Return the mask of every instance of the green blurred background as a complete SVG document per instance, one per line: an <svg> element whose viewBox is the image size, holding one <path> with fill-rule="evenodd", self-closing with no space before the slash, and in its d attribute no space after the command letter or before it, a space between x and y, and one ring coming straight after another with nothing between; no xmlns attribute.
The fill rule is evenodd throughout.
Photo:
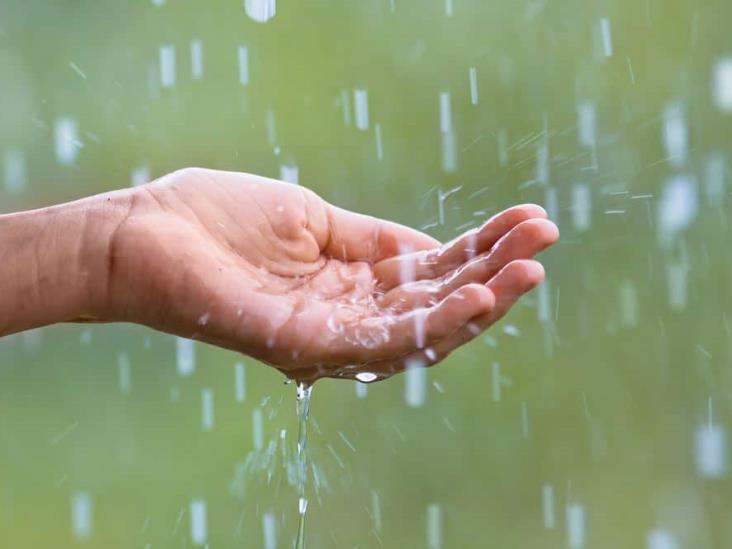
<svg viewBox="0 0 732 549"><path fill-rule="evenodd" d="M729 168L732 128L732 5L722 0L278 0L271 19L272 1L172 0L164 1L2 0L0 10L0 212L44 205L155 178L181 166L198 165L297 180L337 205L400 221L446 240L512 203L543 203L562 230L562 242L544 256L549 279L498 326L427 373L425 402L414 408L405 401L405 375L357 390L355 383L323 380L313 390L311 448L319 489L312 484L306 536L309 548L732 548L732 484L727 473L727 431L731 418L732 361ZM297 526L297 495L292 483L295 392L278 373L250 359L195 343L195 371L186 377L178 372L187 347L175 338L130 325L78 326L65 325L0 339L0 548L291 547ZM257 449L256 418L262 418L261 448ZM205 508L204 534L193 515ZM203 412L212 397L213 418Z"/></svg>

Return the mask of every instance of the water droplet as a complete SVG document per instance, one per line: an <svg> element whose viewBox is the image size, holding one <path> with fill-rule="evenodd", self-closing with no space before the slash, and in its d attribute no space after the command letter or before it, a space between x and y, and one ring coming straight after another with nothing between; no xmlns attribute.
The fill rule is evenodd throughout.
<svg viewBox="0 0 732 549"><path fill-rule="evenodd" d="M379 377L375 374L370 372L360 372L355 376L358 381L365 383L369 383L376 380Z"/></svg>

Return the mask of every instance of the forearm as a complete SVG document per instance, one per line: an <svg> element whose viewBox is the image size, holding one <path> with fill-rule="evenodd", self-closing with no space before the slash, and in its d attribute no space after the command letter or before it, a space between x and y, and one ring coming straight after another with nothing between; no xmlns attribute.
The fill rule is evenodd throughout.
<svg viewBox="0 0 732 549"><path fill-rule="evenodd" d="M59 322L98 318L102 315L107 298L110 243L115 230L126 214L126 193L116 192L87 198L74 202L46 208L0 216L0 336Z"/></svg>

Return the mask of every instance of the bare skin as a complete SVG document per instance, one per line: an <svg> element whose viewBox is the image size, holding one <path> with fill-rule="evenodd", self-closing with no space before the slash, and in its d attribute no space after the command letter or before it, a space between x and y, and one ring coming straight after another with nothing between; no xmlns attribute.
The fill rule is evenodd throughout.
<svg viewBox="0 0 732 549"><path fill-rule="evenodd" d="M43 209L0 216L0 335L63 321L132 322L247 354L277 368L290 377L311 382L320 377L353 377L360 372L373 372L381 379L402 370L411 360L430 367L500 319L520 297L544 280L544 268L532 258L557 240L558 230L538 205L512 207L445 245L408 227L336 208L302 187L247 174L193 168L177 171L150 184Z"/></svg>

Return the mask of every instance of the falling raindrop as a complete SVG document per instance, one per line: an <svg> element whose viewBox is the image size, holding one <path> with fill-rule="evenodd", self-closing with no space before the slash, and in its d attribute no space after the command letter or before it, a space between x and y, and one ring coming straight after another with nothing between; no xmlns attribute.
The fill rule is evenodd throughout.
<svg viewBox="0 0 732 549"><path fill-rule="evenodd" d="M5 186L9 194L17 194L25 189L27 177L25 155L19 150L15 149L11 149L5 152L4 171Z"/></svg>
<svg viewBox="0 0 732 549"><path fill-rule="evenodd" d="M249 85L249 59L248 48L244 45L240 45L238 48L239 78L240 84L244 86Z"/></svg>
<svg viewBox="0 0 732 549"><path fill-rule="evenodd" d="M118 353L117 361L118 363L118 379L120 392L124 395L129 395L131 383L131 370L130 361L127 353Z"/></svg>
<svg viewBox="0 0 732 549"><path fill-rule="evenodd" d="M252 415L252 421L253 427L252 431L253 435L253 441L254 449L258 451L262 449L263 445L263 421L262 410L259 408L254 408Z"/></svg>
<svg viewBox="0 0 732 549"><path fill-rule="evenodd" d="M662 529L656 529L649 532L647 536L647 549L679 549L679 546L674 536L669 531Z"/></svg>
<svg viewBox="0 0 732 549"><path fill-rule="evenodd" d="M176 68L175 47L171 44L161 45L159 53L160 77L160 83L163 88L166 88L174 86L176 82Z"/></svg>
<svg viewBox="0 0 732 549"><path fill-rule="evenodd" d="M613 48L611 32L610 21L608 17L604 17L600 19L599 26L599 30L602 48L602 52L605 57L611 57L613 54Z"/></svg>
<svg viewBox="0 0 732 549"><path fill-rule="evenodd" d="M72 530L74 535L77 539L84 540L88 539L91 535L92 529L92 501L88 492L82 491L77 491L72 494L71 499L71 512Z"/></svg>
<svg viewBox="0 0 732 549"><path fill-rule="evenodd" d="M554 529L556 524L554 501L554 487L546 483L542 488L542 498L543 520L543 526L547 529Z"/></svg>
<svg viewBox="0 0 732 549"><path fill-rule="evenodd" d="M78 152L82 145L78 138L78 127L76 121L69 117L62 117L57 120L55 126L55 150L58 161L67 165L72 164L76 159Z"/></svg>
<svg viewBox="0 0 732 549"><path fill-rule="evenodd" d="M273 512L268 512L263 515L263 527L264 549L277 549L277 536L275 516Z"/></svg>
<svg viewBox="0 0 732 549"><path fill-rule="evenodd" d="M438 504L430 504L427 509L427 516L426 520L427 524L427 547L430 549L440 549L442 546L442 515L441 506Z"/></svg>
<svg viewBox="0 0 732 549"><path fill-rule="evenodd" d="M201 40L193 40L190 45L191 63L191 74L193 79L198 80L203 77L203 48Z"/></svg>
<svg viewBox="0 0 732 549"><path fill-rule="evenodd" d="M203 388L201 394L202 416L202 427L204 431L209 431L213 429L214 423L214 395L212 389L208 388Z"/></svg>
<svg viewBox="0 0 732 549"><path fill-rule="evenodd" d="M245 365L238 361L235 365L235 397L237 402L241 403L245 401L246 393L246 376Z"/></svg>
<svg viewBox="0 0 732 549"><path fill-rule="evenodd" d="M293 164L284 164L280 166L280 179L283 181L295 184L298 184L299 180L299 173L298 166Z"/></svg>
<svg viewBox="0 0 732 549"><path fill-rule="evenodd" d="M245 13L253 20L259 23L264 23L273 18L276 14L276 0L244 0Z"/></svg>
<svg viewBox="0 0 732 549"><path fill-rule="evenodd" d="M569 504L566 511L567 529L568 545L570 549L582 549L585 545L585 510L583 505L579 504Z"/></svg>
<svg viewBox="0 0 732 549"><path fill-rule="evenodd" d="M353 93L354 97L355 119L356 128L362 131L368 129L369 125L368 94L367 90L363 89L355 89Z"/></svg>
<svg viewBox="0 0 732 549"><path fill-rule="evenodd" d="M186 377L192 375L195 369L195 348L193 340L179 337L176 337L176 348L177 370L180 375Z"/></svg>
<svg viewBox="0 0 732 549"><path fill-rule="evenodd" d="M478 104L478 86L477 71L476 67L469 67L469 78L470 94L471 104L476 105Z"/></svg>
<svg viewBox="0 0 732 549"><path fill-rule="evenodd" d="M204 545L207 541L207 509L206 502L201 499L191 499L189 511L190 519L190 534L193 545Z"/></svg>
<svg viewBox="0 0 732 549"><path fill-rule="evenodd" d="M696 469L700 476L711 479L719 478L725 475L726 471L726 434L721 426L713 424L706 424L698 427L696 433L696 450L695 457Z"/></svg>
<svg viewBox="0 0 732 549"><path fill-rule="evenodd" d="M732 58L723 58L716 62L713 71L713 81L712 85L713 99L717 107L724 112L732 112Z"/></svg>
<svg viewBox="0 0 732 549"><path fill-rule="evenodd" d="M691 225L696 217L698 208L698 196L696 183L691 177L684 175L675 175L664 186L659 202L658 211L658 223L659 237L662 243L667 245L672 243L681 232Z"/></svg>
<svg viewBox="0 0 732 549"><path fill-rule="evenodd" d="M414 408L420 407L424 405L426 398L426 382L427 378L426 369L422 363L418 360L412 359L408 359L405 370L405 401L408 406Z"/></svg>

